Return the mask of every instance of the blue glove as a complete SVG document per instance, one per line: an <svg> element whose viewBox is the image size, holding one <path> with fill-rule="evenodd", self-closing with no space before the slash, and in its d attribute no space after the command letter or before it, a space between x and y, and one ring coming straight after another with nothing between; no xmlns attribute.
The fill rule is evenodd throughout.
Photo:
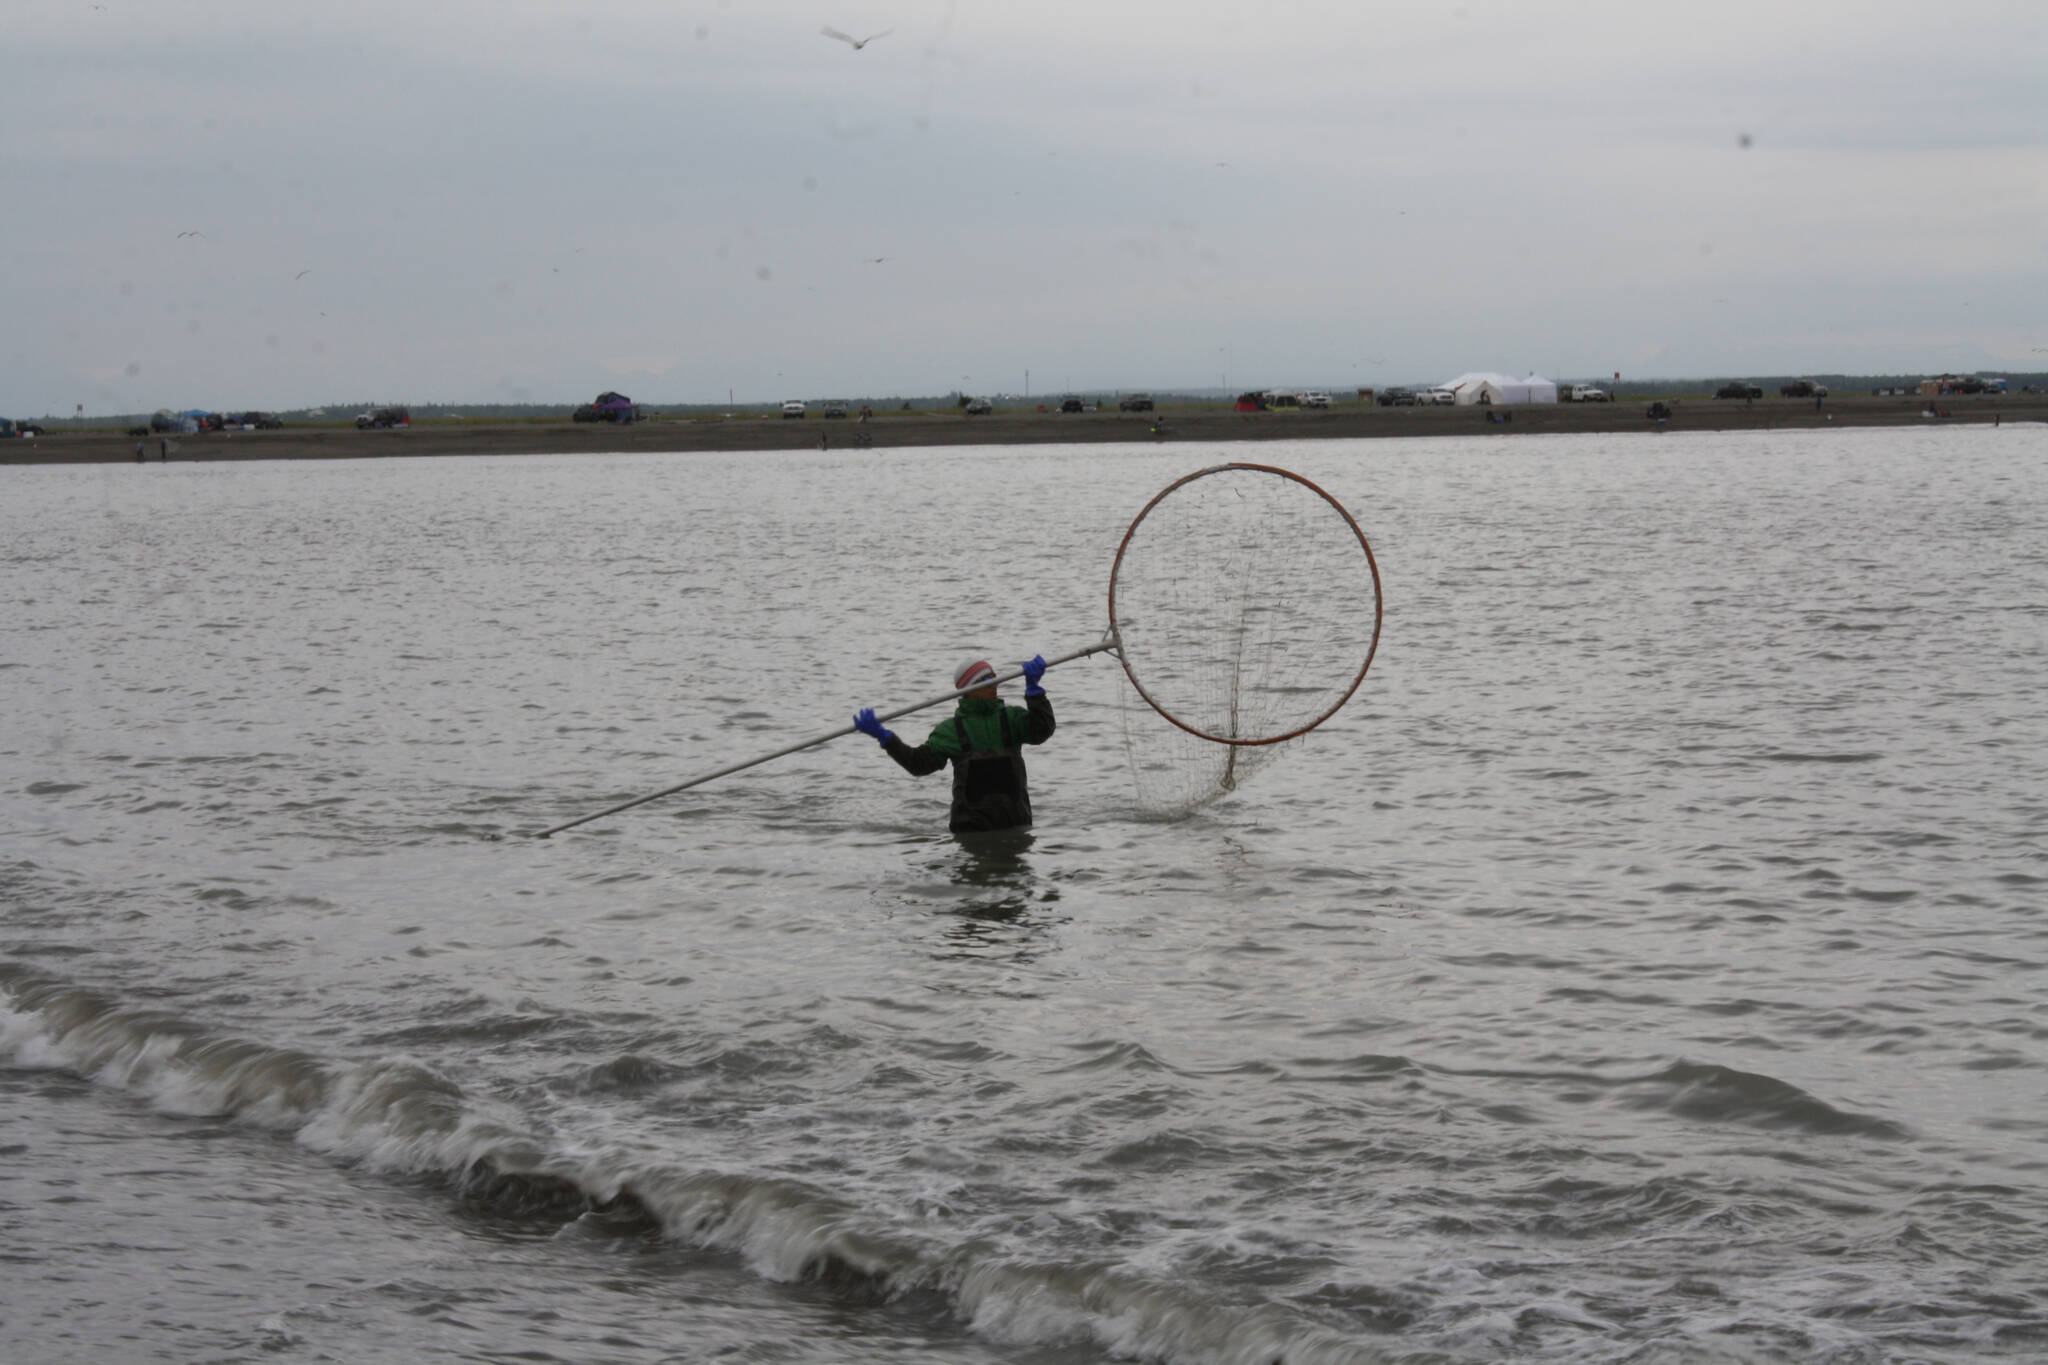
<svg viewBox="0 0 2048 1365"><path fill-rule="evenodd" d="M854 728L885 745L896 736L878 721L872 708L864 708L856 713L853 719Z"/></svg>
<svg viewBox="0 0 2048 1365"><path fill-rule="evenodd" d="M1047 667L1041 653L1022 663L1021 667L1026 684L1025 697L1030 697L1044 695L1044 690L1040 684Z"/></svg>

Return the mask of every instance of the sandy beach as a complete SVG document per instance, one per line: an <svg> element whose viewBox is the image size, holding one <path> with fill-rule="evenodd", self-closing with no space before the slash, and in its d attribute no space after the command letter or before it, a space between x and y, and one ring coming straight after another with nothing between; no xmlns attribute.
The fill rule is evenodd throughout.
<svg viewBox="0 0 2048 1365"><path fill-rule="evenodd" d="M556 420L485 422L423 419L404 429L366 432L343 426L300 426L274 430L171 436L171 460L341 459L421 456L639 451L675 453L817 449L822 440L834 448L1155 441L1236 442L1289 439L1606 433L1783 429L2048 421L2048 393L1931 399L1947 417L1923 416L1931 401L1916 397L1830 396L1824 403L1773 397L1748 402L1696 398L1674 402L1669 422L1651 422L1645 401L1484 408L1478 407L1383 408L1344 403L1327 410L1241 414L1211 406L1165 407L1153 415L1107 411L1071 414L1010 408L975 418L948 411L879 411L871 422L748 414L728 417L659 417L627 427ZM86 429L0 443L0 464L134 462L138 438L107 430ZM142 441L148 461L160 459L158 437ZM1508 419L1491 424L1490 411Z"/></svg>

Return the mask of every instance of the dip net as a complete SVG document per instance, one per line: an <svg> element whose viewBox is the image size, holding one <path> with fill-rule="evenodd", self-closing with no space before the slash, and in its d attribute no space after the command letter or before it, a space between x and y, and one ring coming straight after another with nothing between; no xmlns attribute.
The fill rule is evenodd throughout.
<svg viewBox="0 0 2048 1365"><path fill-rule="evenodd" d="M1125 746L1142 807L1156 814L1183 814L1229 791L1341 708L1362 683L1376 650L1382 617L1380 582L1370 546L1351 515L1324 490L1296 474L1269 466L1235 463L1200 470L1169 485L1137 515L1118 550L1108 589L1111 627L1129 691L1121 708Z"/></svg>

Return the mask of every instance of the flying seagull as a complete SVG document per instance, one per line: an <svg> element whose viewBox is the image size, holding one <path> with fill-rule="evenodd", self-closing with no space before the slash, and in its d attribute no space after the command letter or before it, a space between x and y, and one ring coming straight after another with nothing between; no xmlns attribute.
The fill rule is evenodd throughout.
<svg viewBox="0 0 2048 1365"><path fill-rule="evenodd" d="M182 231L175 235L180 239L187 237L203 237L204 233L197 231Z"/></svg>
<svg viewBox="0 0 2048 1365"><path fill-rule="evenodd" d="M310 272L310 267L297 273L293 278L296 280L301 278Z"/></svg>
<svg viewBox="0 0 2048 1365"><path fill-rule="evenodd" d="M856 39L849 35L828 26L821 29L823 35L849 44L857 51L863 48L870 43L893 32L893 30L886 30L866 38Z"/></svg>

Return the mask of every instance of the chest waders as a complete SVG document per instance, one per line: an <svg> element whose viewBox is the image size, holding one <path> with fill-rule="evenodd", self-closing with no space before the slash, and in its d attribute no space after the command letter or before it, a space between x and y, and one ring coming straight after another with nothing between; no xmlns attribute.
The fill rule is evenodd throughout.
<svg viewBox="0 0 2048 1365"><path fill-rule="evenodd" d="M953 771L952 805L949 826L953 832L975 832L1027 827L1032 823L1025 762L1022 755L1020 738L1013 734L1010 710L1006 707L996 712L1000 747L992 750L975 749L965 715L953 718L961 752L951 760Z"/></svg>

